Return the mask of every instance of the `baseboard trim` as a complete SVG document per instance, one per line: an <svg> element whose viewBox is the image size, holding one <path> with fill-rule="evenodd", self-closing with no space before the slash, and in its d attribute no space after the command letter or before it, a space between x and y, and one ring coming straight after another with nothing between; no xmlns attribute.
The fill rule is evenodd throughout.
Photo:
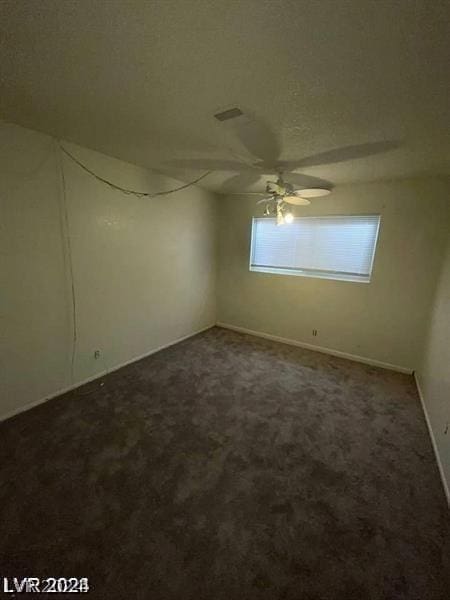
<svg viewBox="0 0 450 600"><path fill-rule="evenodd" d="M249 329L222 322L217 322L216 326L247 334L299 347L335 356L370 365L411 375L414 369L380 361L373 359L333 349L295 340L290 338L286 338L263 332Z"/></svg>
<svg viewBox="0 0 450 600"><path fill-rule="evenodd" d="M75 389L95 380L103 377L108 374L167 348L208 330L215 326L215 322L201 329L163 345L149 351L111 368L100 372L88 378L82 380L74 384L70 385L42 398L19 407L0 416L0 422L4 421L16 415L31 409L52 399Z"/></svg>
<svg viewBox="0 0 450 600"><path fill-rule="evenodd" d="M446 479L440 456L434 434L426 407L422 390L419 381L418 376L416 372L414 372L414 378L418 393L423 412L427 426L433 449L435 457L439 471L441 480L449 509L450 509L450 490L449 485Z"/></svg>

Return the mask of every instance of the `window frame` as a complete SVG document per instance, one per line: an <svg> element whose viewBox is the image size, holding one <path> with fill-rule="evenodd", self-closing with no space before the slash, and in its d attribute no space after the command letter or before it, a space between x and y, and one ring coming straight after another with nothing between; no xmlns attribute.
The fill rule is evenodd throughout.
<svg viewBox="0 0 450 600"><path fill-rule="evenodd" d="M285 267L257 266L252 264L254 239L254 228L255 220L264 220L266 217L252 217L251 225L250 240L249 271L257 273L265 273L275 275L285 275L350 282L355 283L362 283L366 284L371 283L375 256L377 249L381 223L381 214L367 213L369 214L360 213L362 214L344 214L311 215L299 217L295 217L294 220L321 219L330 219L360 217L376 217L378 221L375 236L375 241L371 258L370 265L369 276L364 276L336 271L323 271L316 269L304 269ZM279 227L289 227L289 224L284 224Z"/></svg>

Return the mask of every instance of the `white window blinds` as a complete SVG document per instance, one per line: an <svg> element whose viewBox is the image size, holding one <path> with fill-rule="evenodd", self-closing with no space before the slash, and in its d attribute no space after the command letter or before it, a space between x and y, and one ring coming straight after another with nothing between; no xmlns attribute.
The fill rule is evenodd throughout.
<svg viewBox="0 0 450 600"><path fill-rule="evenodd" d="M257 271L369 282L371 273L380 220L380 215L369 215L365 216L337 216L296 218L291 224L277 225L274 218L253 218L252 239L250 263L250 270Z"/></svg>

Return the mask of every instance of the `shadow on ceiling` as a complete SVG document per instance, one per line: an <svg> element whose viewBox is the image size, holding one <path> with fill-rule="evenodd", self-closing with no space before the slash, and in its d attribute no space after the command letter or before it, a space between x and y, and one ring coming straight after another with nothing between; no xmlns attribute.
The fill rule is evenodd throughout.
<svg viewBox="0 0 450 600"><path fill-rule="evenodd" d="M165 166L178 169L237 172L221 185L221 191L230 192L240 189L244 190L255 183L263 176L282 172L286 179L301 188L314 187L325 187L330 189L334 186L332 182L309 175L293 172L299 169L338 163L376 155L397 149L400 145L400 141L378 141L346 146L292 160L280 160L281 146L278 138L263 119L237 117L228 127L238 143L241 151L238 160L205 159L182 159L166 161Z"/></svg>

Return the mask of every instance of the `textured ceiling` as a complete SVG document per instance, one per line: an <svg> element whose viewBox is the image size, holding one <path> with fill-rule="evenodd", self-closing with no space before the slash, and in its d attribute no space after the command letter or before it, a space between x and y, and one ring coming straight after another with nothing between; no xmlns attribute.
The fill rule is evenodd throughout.
<svg viewBox="0 0 450 600"><path fill-rule="evenodd" d="M212 117L218 110L237 105L260 126L266 146L273 141L274 153L280 160L291 161L336 149L338 158L340 148L392 141L391 150L335 163L311 166L306 161L295 171L336 184L422 174L450 174L450 35L450 3L439 0L307 0L175 0L146 1L124 0L4 0L0 3L1 41L0 117L70 140L131 162L157 169L187 181L202 174L201 162L189 169L174 160L207 158L233 161L239 155L252 163L265 157L249 156L249 144L243 144L231 122L221 124ZM261 189L264 178L236 177L231 164L228 170L209 175L200 185L217 190Z"/></svg>

